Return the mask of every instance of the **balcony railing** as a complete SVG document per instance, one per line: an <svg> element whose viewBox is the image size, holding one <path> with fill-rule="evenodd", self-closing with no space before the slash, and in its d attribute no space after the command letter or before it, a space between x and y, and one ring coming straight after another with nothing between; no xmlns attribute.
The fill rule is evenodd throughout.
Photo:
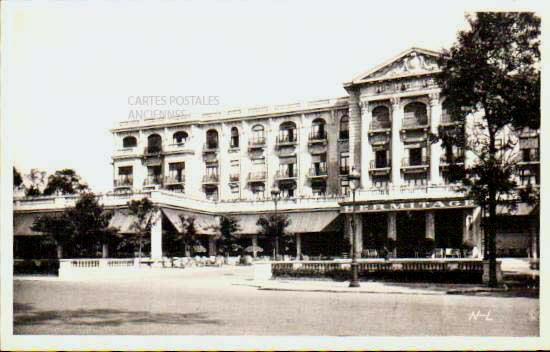
<svg viewBox="0 0 550 352"><path fill-rule="evenodd" d="M381 162L376 162L376 160L371 160L369 165L369 169L373 170L376 169L382 169L391 168L391 161L389 158L388 160Z"/></svg>
<svg viewBox="0 0 550 352"><path fill-rule="evenodd" d="M203 176L203 181L201 181L205 184L211 184L218 183L219 181L219 175L217 174L208 174Z"/></svg>
<svg viewBox="0 0 550 352"><path fill-rule="evenodd" d="M185 175L176 175L174 176L166 176L165 179L164 184L167 185L172 185L181 184L185 183Z"/></svg>
<svg viewBox="0 0 550 352"><path fill-rule="evenodd" d="M264 137L252 137L248 142L249 149L266 147L265 146L266 142L266 138Z"/></svg>
<svg viewBox="0 0 550 352"><path fill-rule="evenodd" d="M147 146L146 148L145 146L144 153L146 155L157 155L162 153L162 146Z"/></svg>
<svg viewBox="0 0 550 352"><path fill-rule="evenodd" d="M219 148L219 145L216 143L205 143L203 146L203 153L217 152Z"/></svg>
<svg viewBox="0 0 550 352"><path fill-rule="evenodd" d="M387 121L389 122L371 122L369 126L369 132L378 131L384 131L390 129L391 129L391 122Z"/></svg>
<svg viewBox="0 0 550 352"><path fill-rule="evenodd" d="M413 159L406 157L402 158L401 162L401 166L404 168L424 167L428 167L430 163L430 158L426 156L425 156L421 158L411 158Z"/></svg>
<svg viewBox="0 0 550 352"><path fill-rule="evenodd" d="M248 178L248 182L260 182L265 181L267 177L267 173L264 171L260 171L262 172L253 172L249 173Z"/></svg>
<svg viewBox="0 0 550 352"><path fill-rule="evenodd" d="M428 128L429 126L427 118L419 118L415 117L414 113L405 113L401 128L402 130L415 129L419 129Z"/></svg>
<svg viewBox="0 0 550 352"><path fill-rule="evenodd" d="M537 149L533 150L531 150L531 152L527 155L523 155L523 154L519 156L518 164L524 164L539 163L540 161L540 151Z"/></svg>
<svg viewBox="0 0 550 352"><path fill-rule="evenodd" d="M310 144L313 143L320 143L327 142L327 132L325 131L311 131L308 138Z"/></svg>
<svg viewBox="0 0 550 352"><path fill-rule="evenodd" d="M147 176L144 181L144 186L148 186L161 185L162 183L162 176L158 175L159 176Z"/></svg>
<svg viewBox="0 0 550 352"><path fill-rule="evenodd" d="M275 179L278 180L288 179L292 179L297 177L297 172L295 171L289 172L289 170L278 170L275 176Z"/></svg>
<svg viewBox="0 0 550 352"><path fill-rule="evenodd" d="M230 174L229 179L230 182L239 182L240 178L240 174L236 173L237 174Z"/></svg>
<svg viewBox="0 0 550 352"><path fill-rule="evenodd" d="M296 144L298 139L297 136L298 135L289 136L291 135L286 135L282 136L277 136L276 139L276 146L288 145L292 145Z"/></svg>
<svg viewBox="0 0 550 352"><path fill-rule="evenodd" d="M349 174L350 170L349 166L340 166L340 175L347 175Z"/></svg>
<svg viewBox="0 0 550 352"><path fill-rule="evenodd" d="M328 175L328 171L326 165L323 165L319 167L314 166L309 169L308 172L307 176L311 178L314 177L327 177Z"/></svg>
<svg viewBox="0 0 550 352"><path fill-rule="evenodd" d="M133 186L133 176L131 175L127 175L125 176L120 176L116 179L114 181L114 187L116 188L125 187L129 187Z"/></svg>

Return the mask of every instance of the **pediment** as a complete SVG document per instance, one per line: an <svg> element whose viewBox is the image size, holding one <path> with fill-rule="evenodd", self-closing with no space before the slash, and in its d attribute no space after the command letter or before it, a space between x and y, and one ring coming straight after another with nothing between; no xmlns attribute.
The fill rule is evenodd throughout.
<svg viewBox="0 0 550 352"><path fill-rule="evenodd" d="M439 67L437 61L439 53L434 51L416 48L411 48L386 62L378 66L355 77L351 83L356 83L360 81L383 80L412 75L431 73L439 71Z"/></svg>

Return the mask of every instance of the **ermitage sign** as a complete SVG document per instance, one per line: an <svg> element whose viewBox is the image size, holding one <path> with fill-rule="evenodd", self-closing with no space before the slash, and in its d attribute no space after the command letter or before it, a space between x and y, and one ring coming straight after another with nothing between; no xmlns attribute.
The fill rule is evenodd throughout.
<svg viewBox="0 0 550 352"><path fill-rule="evenodd" d="M475 206L474 201L469 199L464 199L462 200L450 200L428 201L417 201L395 202L377 203L356 205L355 210L357 212L366 212L389 211L412 210L436 209L474 207ZM353 212L353 205L345 205L342 210L343 213L349 213Z"/></svg>

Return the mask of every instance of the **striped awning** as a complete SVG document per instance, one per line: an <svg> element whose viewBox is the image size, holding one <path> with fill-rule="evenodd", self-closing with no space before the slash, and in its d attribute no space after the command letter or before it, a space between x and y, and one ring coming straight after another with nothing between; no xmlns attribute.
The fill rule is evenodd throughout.
<svg viewBox="0 0 550 352"><path fill-rule="evenodd" d="M178 210L167 208L162 208L163 213L179 232L183 232L183 224L181 220L180 216L193 217L195 221L196 230L198 234L210 235L214 235L218 233L216 229L219 225L219 221L217 217L212 215L203 214L197 213L193 213L188 211Z"/></svg>
<svg viewBox="0 0 550 352"><path fill-rule="evenodd" d="M500 215L524 216L526 216L530 215L535 208L535 207L526 203L519 203L518 205L517 203L517 207L515 210L511 210L511 209L504 205L497 205L497 214Z"/></svg>
<svg viewBox="0 0 550 352"><path fill-rule="evenodd" d="M286 230L288 233L313 233L339 231L341 230L341 217L339 217L340 213L337 211L317 211L314 212L284 213L289 217L290 223ZM240 231L236 234L256 234L260 231L257 222L261 215L251 214L247 214L245 215L235 215L234 217L239 220Z"/></svg>
<svg viewBox="0 0 550 352"><path fill-rule="evenodd" d="M129 210L125 209L116 209L109 223L109 227L113 227L118 229L118 233L125 234L134 234L137 232L133 225L137 222L137 216L129 213Z"/></svg>

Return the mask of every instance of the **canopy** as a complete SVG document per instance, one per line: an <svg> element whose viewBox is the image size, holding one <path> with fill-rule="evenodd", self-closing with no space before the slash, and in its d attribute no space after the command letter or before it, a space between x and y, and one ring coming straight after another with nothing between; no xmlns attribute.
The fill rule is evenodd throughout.
<svg viewBox="0 0 550 352"><path fill-rule="evenodd" d="M497 205L497 209L496 210L498 215L524 216L531 215L532 212L535 208L535 206L530 205L526 203L519 203L518 202L516 210L511 210L511 209L504 205Z"/></svg>
<svg viewBox="0 0 550 352"><path fill-rule="evenodd" d="M14 236L30 236L43 235L43 233L34 231L31 228L36 220L45 213L14 213L13 216Z"/></svg>
<svg viewBox="0 0 550 352"><path fill-rule="evenodd" d="M116 209L109 223L109 227L117 228L119 233L126 234L135 234L137 231L133 227L137 220L137 216L129 213L129 209Z"/></svg>
<svg viewBox="0 0 550 352"><path fill-rule="evenodd" d="M290 223L286 230L288 233L311 233L324 232L341 231L342 225L341 218L338 211L311 211L313 212L282 213L288 216ZM235 218L239 220L240 231L236 234L255 234L259 232L259 228L257 222L261 215L244 214L242 215L234 215Z"/></svg>
<svg viewBox="0 0 550 352"><path fill-rule="evenodd" d="M193 213L188 211L177 210L168 208L162 208L162 211L175 228L180 232L184 231L183 230L183 224L181 220L180 216L193 217L195 221L196 230L198 234L213 235L217 234L216 226L217 228L219 226L219 222L216 216L204 214L197 213Z"/></svg>

